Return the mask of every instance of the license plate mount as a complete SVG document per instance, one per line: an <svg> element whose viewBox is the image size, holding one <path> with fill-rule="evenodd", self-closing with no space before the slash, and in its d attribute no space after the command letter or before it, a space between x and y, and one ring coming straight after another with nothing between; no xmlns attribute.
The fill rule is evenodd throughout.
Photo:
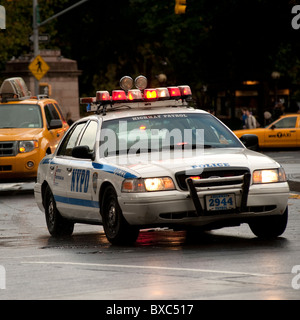
<svg viewBox="0 0 300 320"><path fill-rule="evenodd" d="M212 195L205 196L206 200L206 207L207 211L221 211L235 209L236 207L235 194L216 194Z"/></svg>

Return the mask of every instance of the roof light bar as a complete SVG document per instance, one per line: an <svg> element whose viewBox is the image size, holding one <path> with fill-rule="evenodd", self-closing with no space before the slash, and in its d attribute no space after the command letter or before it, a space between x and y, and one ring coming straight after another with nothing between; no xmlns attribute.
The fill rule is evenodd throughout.
<svg viewBox="0 0 300 320"><path fill-rule="evenodd" d="M176 100L176 102L173 101L174 105L187 105L186 102L192 95L191 88L187 85L153 88L146 88L147 84L147 78L141 75L136 78L134 82L137 88L138 89L132 89L133 81L131 77L127 76L121 78L120 85L123 90L112 90L112 97L108 91L96 91L96 97L88 97L80 98L80 103L89 105L89 111L94 111L105 114L108 103L112 106L116 103L151 102L167 100ZM141 104L141 107L149 104Z"/></svg>

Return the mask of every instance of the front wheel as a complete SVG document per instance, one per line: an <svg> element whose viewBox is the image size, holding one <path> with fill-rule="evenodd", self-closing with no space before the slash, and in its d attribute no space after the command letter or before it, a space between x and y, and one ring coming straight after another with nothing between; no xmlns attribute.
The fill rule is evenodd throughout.
<svg viewBox="0 0 300 320"><path fill-rule="evenodd" d="M134 243L136 241L139 234L139 230L137 227L129 225L123 216L122 211L119 205L116 192L112 186L108 186L104 192L103 199L101 209L101 213L103 222L103 226L107 239L113 244L119 245L126 244Z"/></svg>
<svg viewBox="0 0 300 320"><path fill-rule="evenodd" d="M45 194L44 202L45 210L45 214L47 226L49 233L53 236L68 236L72 234L73 232L74 227L74 223L62 217L56 206L56 203L53 195L51 190L49 186L47 186Z"/></svg>
<svg viewBox="0 0 300 320"><path fill-rule="evenodd" d="M281 235L285 230L287 225L288 217L288 209L287 207L283 215L279 215L259 218L254 221L249 223L250 228L253 233L258 237L265 238L275 238Z"/></svg>

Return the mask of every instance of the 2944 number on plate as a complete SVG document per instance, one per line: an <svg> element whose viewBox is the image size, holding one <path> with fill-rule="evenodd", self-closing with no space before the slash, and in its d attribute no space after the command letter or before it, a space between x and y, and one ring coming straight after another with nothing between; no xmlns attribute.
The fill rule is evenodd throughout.
<svg viewBox="0 0 300 320"><path fill-rule="evenodd" d="M206 196L206 207L208 211L227 210L233 209L236 208L235 199L235 194L214 194L216 195L212 195Z"/></svg>

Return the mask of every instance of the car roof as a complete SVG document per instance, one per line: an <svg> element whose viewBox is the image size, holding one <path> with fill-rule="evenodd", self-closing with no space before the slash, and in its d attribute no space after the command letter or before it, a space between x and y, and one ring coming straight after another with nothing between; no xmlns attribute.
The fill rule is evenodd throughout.
<svg viewBox="0 0 300 320"><path fill-rule="evenodd" d="M41 98L35 97L31 97L27 99L21 99L9 100L6 102L0 102L0 105L6 104L4 105L11 104L40 104L53 103L57 103L57 101L53 99L49 98Z"/></svg>
<svg viewBox="0 0 300 320"><path fill-rule="evenodd" d="M128 108L130 107L125 107L121 109L116 109L108 111L105 116L101 114L99 115L96 114L85 117L79 120L84 121L88 119L96 118L100 118L106 121L124 118L131 117L137 117L147 115L167 114L186 113L193 113L210 114L203 110L199 109L195 109L191 107L178 106L174 107L170 106L168 107L157 107L138 109L139 108L133 109Z"/></svg>

